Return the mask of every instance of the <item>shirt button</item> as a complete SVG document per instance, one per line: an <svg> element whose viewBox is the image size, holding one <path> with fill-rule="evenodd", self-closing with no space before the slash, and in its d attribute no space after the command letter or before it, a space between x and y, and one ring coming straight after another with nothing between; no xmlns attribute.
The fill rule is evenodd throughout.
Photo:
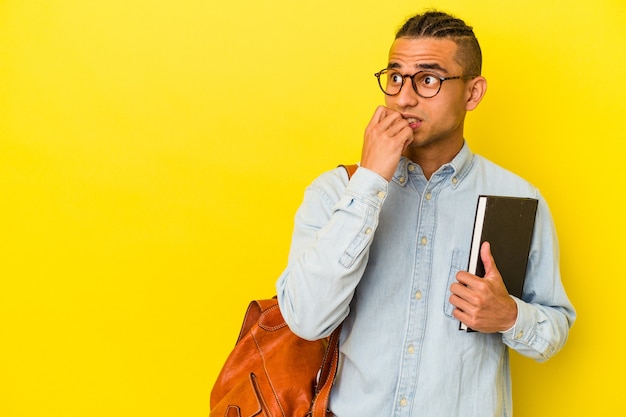
<svg viewBox="0 0 626 417"><path fill-rule="evenodd" d="M415 353L415 349L413 344L409 345L407 350L409 354L413 354Z"/></svg>
<svg viewBox="0 0 626 417"><path fill-rule="evenodd" d="M423 296L421 292L422 291L417 291L415 294L415 299L420 300L421 300Z"/></svg>
<svg viewBox="0 0 626 417"><path fill-rule="evenodd" d="M365 231L365 234L368 235L372 233L372 229L371 228L367 228Z"/></svg>
<svg viewBox="0 0 626 417"><path fill-rule="evenodd" d="M522 338L523 336L523 331L518 332L515 336L515 339L518 340Z"/></svg>
<svg viewBox="0 0 626 417"><path fill-rule="evenodd" d="M377 197L380 199L383 199L385 197L385 193L384 191L380 191L377 193Z"/></svg>
<svg viewBox="0 0 626 417"><path fill-rule="evenodd" d="M413 165L409 165L408 168L409 171L413 172L415 170L415 166Z"/></svg>
<svg viewBox="0 0 626 417"><path fill-rule="evenodd" d="M426 200L430 200L432 197L431 193L429 192L425 195L426 199Z"/></svg>
<svg viewBox="0 0 626 417"><path fill-rule="evenodd" d="M402 407L406 407L408 404L408 400L406 398L402 398L400 401L400 406Z"/></svg>
<svg viewBox="0 0 626 417"><path fill-rule="evenodd" d="M421 243L424 247L428 242L427 238L426 237L422 237L421 242Z"/></svg>
<svg viewBox="0 0 626 417"><path fill-rule="evenodd" d="M452 183L456 185L458 182L458 181L457 177L453 177L452 179Z"/></svg>
<svg viewBox="0 0 626 417"><path fill-rule="evenodd" d="M406 178L402 176L402 177L399 178L399 180L400 184L404 184L406 182Z"/></svg>

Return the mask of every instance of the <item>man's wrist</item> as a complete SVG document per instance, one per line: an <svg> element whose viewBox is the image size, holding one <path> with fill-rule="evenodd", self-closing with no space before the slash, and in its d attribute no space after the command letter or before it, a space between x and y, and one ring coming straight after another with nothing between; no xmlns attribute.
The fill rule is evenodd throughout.
<svg viewBox="0 0 626 417"><path fill-rule="evenodd" d="M514 296L510 296L511 300L514 305L514 317L512 314L512 319L508 321L509 326L505 330L501 330L500 333L505 334L513 333L517 324L519 315L519 310L518 306L517 301Z"/></svg>

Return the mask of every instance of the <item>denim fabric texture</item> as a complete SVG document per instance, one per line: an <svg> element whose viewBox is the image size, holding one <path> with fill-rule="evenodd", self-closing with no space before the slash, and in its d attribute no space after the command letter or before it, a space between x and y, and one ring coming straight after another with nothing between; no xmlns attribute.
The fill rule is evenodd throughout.
<svg viewBox="0 0 626 417"><path fill-rule="evenodd" d="M288 265L277 281L277 293L281 310L292 331L307 340L326 337L342 322L340 367L330 401L330 409L338 417L388 416L467 417L512 416L509 348L538 361L546 360L562 349L575 318L575 312L561 284L557 236L548 206L536 188L520 177L471 152L466 142L462 149L450 163L444 165L427 180L419 166L404 158L400 160L394 178L389 182L370 170L360 167L349 181L342 167L320 175L306 190L303 202L297 211ZM480 194L502 195L537 198L539 202L523 297L516 300L519 315L514 326L505 332L491 334L459 332L459 322L452 315L453 307L449 302L450 288L458 271L467 269L477 199Z"/></svg>

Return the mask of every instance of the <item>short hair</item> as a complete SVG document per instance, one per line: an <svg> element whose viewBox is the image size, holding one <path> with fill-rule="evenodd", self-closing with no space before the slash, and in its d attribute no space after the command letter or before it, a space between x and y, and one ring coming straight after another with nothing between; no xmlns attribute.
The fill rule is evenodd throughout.
<svg viewBox="0 0 626 417"><path fill-rule="evenodd" d="M464 21L444 12L438 11L428 11L422 14L418 14L408 19L398 31L395 38L438 38L449 39L453 41L457 44L457 51L454 58L456 62L462 66L464 72L463 76L477 76L481 74L482 66L482 55L480 46L472 27L467 25Z"/></svg>

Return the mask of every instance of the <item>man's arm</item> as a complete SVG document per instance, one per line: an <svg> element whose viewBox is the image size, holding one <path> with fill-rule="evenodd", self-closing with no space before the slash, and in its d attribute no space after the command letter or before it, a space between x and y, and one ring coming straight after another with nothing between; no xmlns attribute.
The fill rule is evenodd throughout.
<svg viewBox="0 0 626 417"><path fill-rule="evenodd" d="M412 140L412 130L399 113L379 105L365 130L360 167L347 184L345 174L339 170L321 177L306 190L304 201L297 212L288 266L277 282L278 299L282 314L293 332L306 339L318 339L329 335L348 315L350 302L366 267L369 251L378 223L378 217L387 194L388 182L394 174L403 151Z"/></svg>
<svg viewBox="0 0 626 417"><path fill-rule="evenodd" d="M535 228L524 289L524 300L509 296L489 249L488 245L481 246L481 258L485 265L486 279L477 277L466 272L460 272L456 275L459 282L452 285L450 302L456 307L454 316L473 329L485 332L500 332L503 336L503 342L520 353L539 361L547 360L561 349L567 340L570 328L575 321L576 313L563 288L560 277L558 244L553 222L545 201L540 198Z"/></svg>
<svg viewBox="0 0 626 417"><path fill-rule="evenodd" d="M340 168L318 178L306 191L303 203L297 211L288 265L277 281L277 295L282 314L293 332L306 339L313 340L328 336L348 315L350 302L367 264L369 248L378 225L378 215L387 194L387 181L374 172L364 168L359 168L348 183L345 171Z"/></svg>

